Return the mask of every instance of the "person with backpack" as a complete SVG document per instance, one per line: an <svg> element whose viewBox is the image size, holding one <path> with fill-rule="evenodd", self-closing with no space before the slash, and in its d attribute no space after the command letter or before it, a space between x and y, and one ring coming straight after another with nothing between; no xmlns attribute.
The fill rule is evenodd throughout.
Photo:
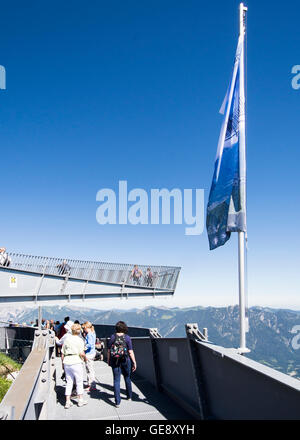
<svg viewBox="0 0 300 440"><path fill-rule="evenodd" d="M121 375L122 373L125 381L127 400L131 400L132 396L131 373L136 370L137 366L130 336L128 334L128 328L125 322L119 321L115 327L115 334L112 335L107 345L108 350L107 353L107 359L108 363L112 368L114 383L114 388L115 406L118 408L121 402L120 389L120 383Z"/></svg>

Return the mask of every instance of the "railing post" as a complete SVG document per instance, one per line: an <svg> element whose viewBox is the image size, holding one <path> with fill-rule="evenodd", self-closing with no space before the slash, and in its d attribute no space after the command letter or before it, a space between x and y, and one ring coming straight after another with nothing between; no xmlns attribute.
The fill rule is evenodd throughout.
<svg viewBox="0 0 300 440"><path fill-rule="evenodd" d="M162 336L159 333L157 328L150 328L149 330L149 334L151 343L153 359L154 363L155 377L156 384L156 388L158 391L162 391L161 382L161 378L159 362L159 358L157 344L156 340Z"/></svg>
<svg viewBox="0 0 300 440"><path fill-rule="evenodd" d="M39 330L41 330L42 318L42 308L40 305L38 308L38 324Z"/></svg>
<svg viewBox="0 0 300 440"><path fill-rule="evenodd" d="M55 339L54 332L49 330L43 330L38 332L35 346L41 349L46 347L46 353L42 365L38 382L38 387L34 401L34 404L41 404L41 410L37 418L39 420L43 420L52 419L54 414L56 404L55 381Z"/></svg>
<svg viewBox="0 0 300 440"><path fill-rule="evenodd" d="M47 266L48 262L49 259L47 259L45 264L44 267L43 272L41 276L41 278L38 284L38 287L36 292L35 303L37 303L38 296L41 289L42 284L44 279Z"/></svg>
<svg viewBox="0 0 300 440"><path fill-rule="evenodd" d="M197 391L198 402L200 419L207 419L207 405L205 399L205 390L203 381L202 376L202 370L197 351L196 342L197 340L206 341L207 343L207 329L204 329L204 334L201 333L198 328L198 325L195 323L189 324L189 323L185 325L186 334L188 341L189 350L193 372L195 387Z"/></svg>
<svg viewBox="0 0 300 440"><path fill-rule="evenodd" d="M5 351L7 355L9 351L10 346L9 348L9 340L7 332L7 328L5 326Z"/></svg>

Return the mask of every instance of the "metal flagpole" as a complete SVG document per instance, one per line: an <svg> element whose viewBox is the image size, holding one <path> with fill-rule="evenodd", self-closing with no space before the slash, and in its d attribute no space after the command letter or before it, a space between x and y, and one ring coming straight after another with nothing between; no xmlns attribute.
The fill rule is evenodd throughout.
<svg viewBox="0 0 300 440"><path fill-rule="evenodd" d="M245 151L246 146L245 137L245 98L244 65L244 44L245 30L244 17L247 9L242 2L239 9L240 29L240 36L243 40L240 63L240 106L239 124L240 146L239 150L240 154L239 162L240 174L240 194L241 206L246 206L246 177L245 172L246 168ZM245 310L245 232L238 232L238 244L239 288L239 298L240 320L240 346L237 351L242 354L250 351L246 346L246 333Z"/></svg>

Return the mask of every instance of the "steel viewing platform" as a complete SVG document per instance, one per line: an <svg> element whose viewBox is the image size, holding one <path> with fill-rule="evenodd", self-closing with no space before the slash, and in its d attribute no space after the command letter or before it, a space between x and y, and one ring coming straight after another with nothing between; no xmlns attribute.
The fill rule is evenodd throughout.
<svg viewBox="0 0 300 440"><path fill-rule="evenodd" d="M119 408L114 408L113 384L112 371L104 361L94 361L97 380L97 390L85 395L89 403L83 407L78 407L75 402L69 410L64 408L64 383L61 379L61 359L56 357L54 333L48 330L29 328L0 328L0 349L12 355L14 351L22 350L27 351L25 363L0 404L0 420L145 420L300 420L300 381L241 355L236 349L217 346L208 341L206 332L200 333L197 324L186 324L186 338L162 338L156 329L142 329L133 327L129 329L137 362L137 371L133 373L133 401L122 400ZM107 337L111 336L112 326L95 325L96 334L106 347ZM27 344L17 347L21 339L27 339ZM124 383L122 378L121 389L124 393Z"/></svg>
<svg viewBox="0 0 300 440"><path fill-rule="evenodd" d="M52 301L63 301L108 298L149 297L173 295L175 291L181 267L138 265L139 277L133 276L132 271L135 265L89 261L26 255L15 253L9 253L10 262L9 266L0 266L0 301L5 303L26 302L40 303ZM147 268L150 268L151 276L148 276Z"/></svg>

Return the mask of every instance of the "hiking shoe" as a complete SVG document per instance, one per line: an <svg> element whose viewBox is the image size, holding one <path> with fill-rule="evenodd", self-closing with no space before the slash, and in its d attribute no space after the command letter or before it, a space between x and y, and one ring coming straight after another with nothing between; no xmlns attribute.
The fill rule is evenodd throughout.
<svg viewBox="0 0 300 440"><path fill-rule="evenodd" d="M70 401L66 403L64 407L65 409L69 409L72 405L73 407L73 403Z"/></svg>
<svg viewBox="0 0 300 440"><path fill-rule="evenodd" d="M81 407L87 404L88 402L88 401L81 399L83 400L79 400L78 403L78 407Z"/></svg>

